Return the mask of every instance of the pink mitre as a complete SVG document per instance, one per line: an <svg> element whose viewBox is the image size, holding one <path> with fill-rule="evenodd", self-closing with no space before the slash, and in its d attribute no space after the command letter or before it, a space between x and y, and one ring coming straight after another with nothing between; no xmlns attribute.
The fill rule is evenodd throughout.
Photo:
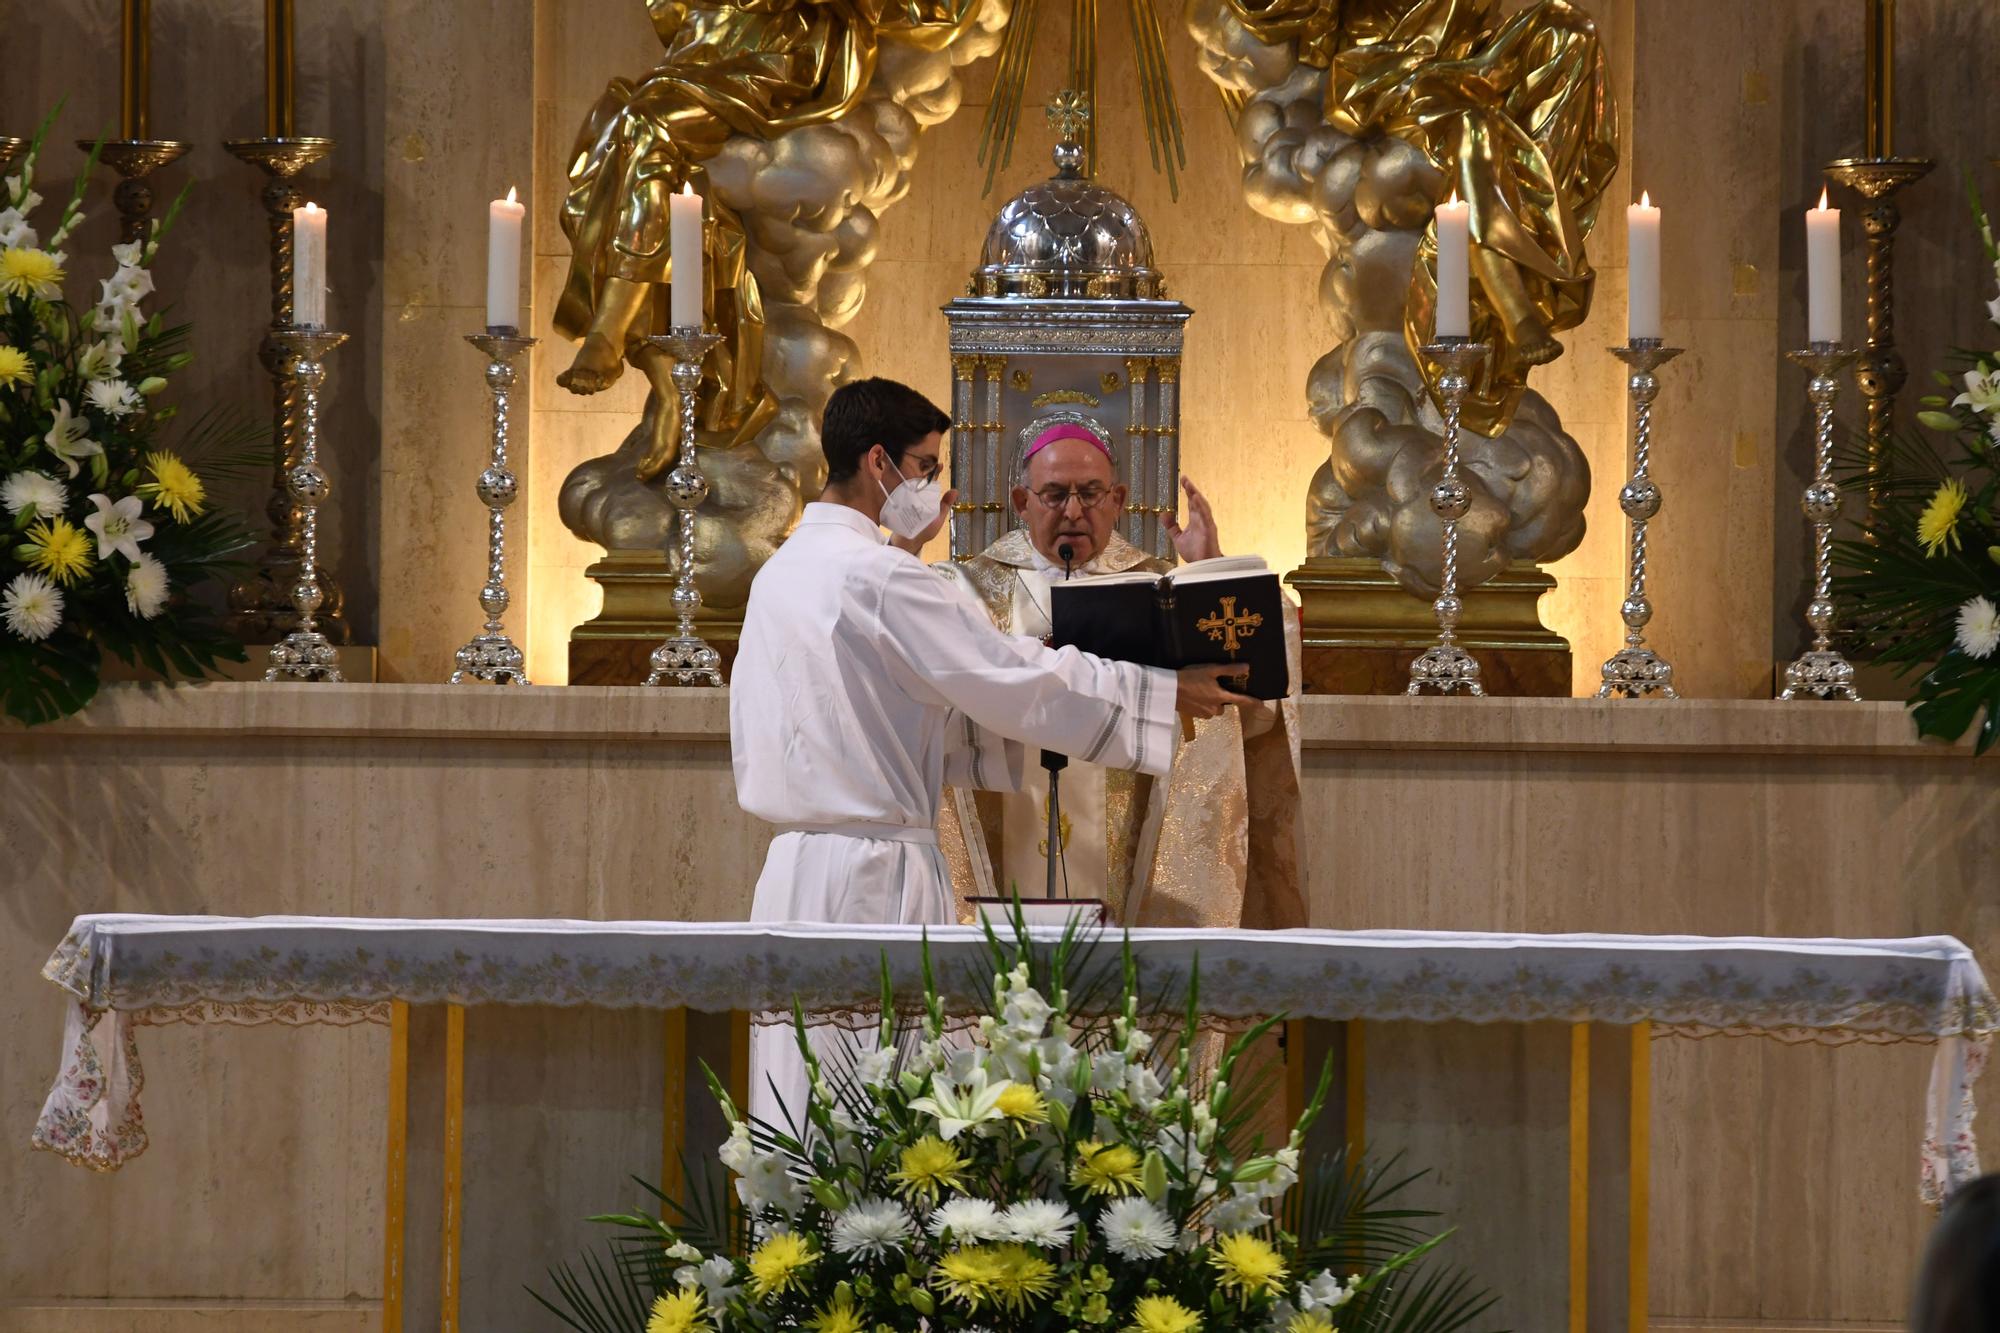
<svg viewBox="0 0 2000 1333"><path fill-rule="evenodd" d="M1022 455L1023 465L1043 448L1062 440L1079 440L1093 445L1109 459L1115 461L1109 437L1097 423L1079 413L1060 413L1034 421L1021 433L1029 442Z"/></svg>

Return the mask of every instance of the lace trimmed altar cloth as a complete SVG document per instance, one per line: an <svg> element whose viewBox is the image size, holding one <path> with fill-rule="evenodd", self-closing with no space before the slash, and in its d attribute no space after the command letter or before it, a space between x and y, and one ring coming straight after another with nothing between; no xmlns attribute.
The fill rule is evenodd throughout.
<svg viewBox="0 0 2000 1333"><path fill-rule="evenodd" d="M33 1131L33 1145L95 1169L114 1170L145 1149L136 1026L171 1022L324 1023L387 1021L390 1003L789 1010L796 992L821 1017L866 1012L878 1005L884 960L899 996L919 993L924 928L710 923L93 914L77 917L43 974L69 993L60 1072ZM1789 1041L1931 1042L1938 1047L1928 1085L1920 1195L1935 1204L1978 1173L1973 1088L2000 1020L2000 1008L1969 948L1951 936L1885 940L1313 930L1136 929L1129 932L1144 989L1173 985L1199 956L1203 1012L1222 1021L1272 1014L1327 1020L1652 1023L1664 1035L1762 1035ZM976 927L929 928L935 971L952 1007L970 1013L984 1002L968 985L988 946Z"/></svg>

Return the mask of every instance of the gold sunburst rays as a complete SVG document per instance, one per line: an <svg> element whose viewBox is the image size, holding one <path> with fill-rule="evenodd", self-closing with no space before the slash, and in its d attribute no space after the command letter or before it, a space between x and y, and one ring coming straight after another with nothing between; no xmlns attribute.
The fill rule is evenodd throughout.
<svg viewBox="0 0 2000 1333"><path fill-rule="evenodd" d="M1171 198L1178 199L1178 173L1186 164L1183 124L1168 64L1162 22L1156 0L1125 0L1136 68L1140 107L1153 168L1167 175ZM999 173L1010 164L1032 68L1034 48L1043 16L1040 0L1018 0L1007 23L990 103L981 129L978 162L987 169L983 193L990 193ZM1072 0L1067 89L1049 101L1050 124L1060 132L1075 127L1084 154L1083 174L1095 175L1100 103L1097 94L1099 0Z"/></svg>

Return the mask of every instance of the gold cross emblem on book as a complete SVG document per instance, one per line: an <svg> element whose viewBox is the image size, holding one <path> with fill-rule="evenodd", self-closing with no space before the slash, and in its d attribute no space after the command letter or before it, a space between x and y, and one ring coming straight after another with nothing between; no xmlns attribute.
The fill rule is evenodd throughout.
<svg viewBox="0 0 2000 1333"><path fill-rule="evenodd" d="M1196 629L1206 633L1213 640L1222 640L1225 651L1233 657L1240 648L1240 640L1249 638L1263 622L1262 614L1254 612L1239 616L1236 611L1236 596L1222 596L1219 610L1197 621Z"/></svg>

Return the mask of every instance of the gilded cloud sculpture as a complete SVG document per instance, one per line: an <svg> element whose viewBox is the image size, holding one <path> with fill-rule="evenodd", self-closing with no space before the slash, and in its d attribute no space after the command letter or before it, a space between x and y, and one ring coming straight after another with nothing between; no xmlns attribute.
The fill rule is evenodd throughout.
<svg viewBox="0 0 2000 1333"><path fill-rule="evenodd" d="M649 391L642 421L614 453L581 464L563 483L558 509L573 534L613 550L660 550L676 520L657 483L678 448L678 402L664 357L643 341L666 324L666 197L690 181L707 199L705 309L724 342L707 360L697 430L710 496L697 515L696 546L704 604L725 610L743 604L751 578L824 481L816 424L827 394L858 370L858 349L837 330L860 309L879 211L905 194L921 129L950 117L962 99L956 68L996 49L1007 0L843 0L819 5L780 0L694 4L647 0L665 54L638 82L614 78L579 130L561 219L573 253L555 323L580 346L558 382L576 394L602 391L630 367L647 377Z"/></svg>
<svg viewBox="0 0 2000 1333"><path fill-rule="evenodd" d="M1439 527L1426 498L1437 473L1441 425L1425 388L1429 367L1416 352L1432 329L1435 294L1433 207L1454 191L1472 204L1472 335L1494 347L1465 404L1465 423L1485 436L1465 440L1474 506L1460 525L1462 578L1474 584L1517 562L1554 560L1581 542L1589 466L1545 399L1526 387L1529 370L1562 354L1557 335L1585 319L1594 281L1583 246L1616 163L1616 120L1592 23L1563 0L1540 0L1501 22L1492 0L1196 0L1187 19L1205 70L1235 114L1246 198L1265 216L1312 226L1328 254L1319 297L1332 315L1339 342L1315 366L1307 386L1310 409L1331 447L1307 497L1310 554L1374 557L1414 591L1433 593L1439 576Z"/></svg>

